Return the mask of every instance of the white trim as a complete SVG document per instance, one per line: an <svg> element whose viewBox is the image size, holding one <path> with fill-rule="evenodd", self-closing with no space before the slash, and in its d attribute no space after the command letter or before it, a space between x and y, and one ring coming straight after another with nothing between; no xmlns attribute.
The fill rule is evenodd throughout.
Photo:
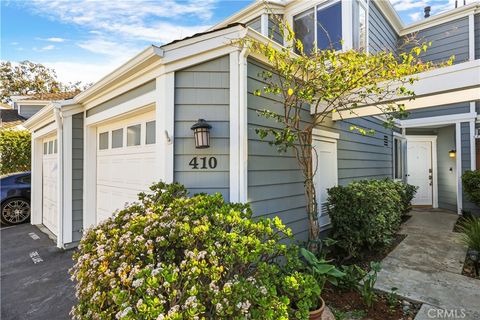
<svg viewBox="0 0 480 320"><path fill-rule="evenodd" d="M42 224L42 214L43 186L42 182L43 168L43 145L41 137L32 137L31 144L32 145L31 156L32 163L31 164L31 225L38 225Z"/></svg>
<svg viewBox="0 0 480 320"><path fill-rule="evenodd" d="M476 103L475 101L471 101L470 104L470 113L472 114L476 114Z"/></svg>
<svg viewBox="0 0 480 320"><path fill-rule="evenodd" d="M470 154L471 168L470 168L473 172L476 168L476 150L475 131L475 120L470 120L469 124L470 138Z"/></svg>
<svg viewBox="0 0 480 320"><path fill-rule="evenodd" d="M456 129L455 133L456 139L456 168L457 186L456 191L457 189L457 213L460 214L462 213L463 205L463 196L462 191L463 193L461 177L462 175L462 159L461 132L461 123L457 122L455 127Z"/></svg>
<svg viewBox="0 0 480 320"><path fill-rule="evenodd" d="M353 8L353 1L342 1L341 5L342 25L342 37L343 43L342 50L345 51L349 50L353 48L353 13L354 15ZM335 3L336 2L328 3L329 5ZM315 15L316 17L316 10Z"/></svg>
<svg viewBox="0 0 480 320"><path fill-rule="evenodd" d="M432 187L432 208L438 208L438 173L437 150L437 136L431 135L406 135L406 140L408 145L408 141L424 141L431 142L432 148L431 150L432 154L432 171L433 176Z"/></svg>
<svg viewBox="0 0 480 320"><path fill-rule="evenodd" d="M328 138L337 140L340 138L340 134L338 133L328 131L321 129L315 128L314 127L312 132L314 136Z"/></svg>
<svg viewBox="0 0 480 320"><path fill-rule="evenodd" d="M268 31L268 21L269 23L268 15L267 13L263 13L260 17L261 29L261 34L267 37L269 37Z"/></svg>
<svg viewBox="0 0 480 320"><path fill-rule="evenodd" d="M157 160L160 164L160 170L159 175L162 180L167 183L173 182L174 178L173 174L174 166L174 106L175 84L175 73L173 72L163 74L156 79L156 110L157 140L158 156Z"/></svg>
<svg viewBox="0 0 480 320"><path fill-rule="evenodd" d="M440 116L432 117L421 118L408 120L400 120L399 123L400 126L406 128L420 127L428 125L436 125L449 124L459 122L469 121L476 118L476 114L472 113L464 113L462 114L456 114Z"/></svg>
<svg viewBox="0 0 480 320"><path fill-rule="evenodd" d="M248 202L248 108L247 106L248 96L247 61L247 52L245 49L240 52L239 61L239 101L239 149L240 147L239 156L239 202Z"/></svg>
<svg viewBox="0 0 480 320"><path fill-rule="evenodd" d="M43 128L36 131L32 133L32 138L35 139L40 138L44 136L48 135L56 130L56 126L55 122L53 122Z"/></svg>
<svg viewBox="0 0 480 320"><path fill-rule="evenodd" d="M239 91L239 81L241 81L239 77L239 52L236 51L229 54L229 71L230 69L229 78L229 87L230 99L229 103L230 117L230 130L229 139L230 147L229 164L230 168L229 179L229 191L230 195L229 197L231 202L240 202L240 188L239 184L240 178L240 120L239 112L240 113L239 97L241 93Z"/></svg>
<svg viewBox="0 0 480 320"><path fill-rule="evenodd" d="M60 138L58 142L59 146L59 155L62 150L63 158L63 202L63 224L61 232L63 233L63 241L62 245L72 242L73 222L72 209L72 172L73 166L72 153L73 129L72 116L63 118L63 143L60 149Z"/></svg>
<svg viewBox="0 0 480 320"><path fill-rule="evenodd" d="M91 125L96 124L103 121L112 119L114 117L123 114L154 104L156 100L156 91L152 91L119 104L113 107L106 110L90 116L86 118L85 125Z"/></svg>
<svg viewBox="0 0 480 320"><path fill-rule="evenodd" d="M57 211L57 221L56 240L58 248L63 248L64 240L64 218L63 214L64 204L64 159L63 122L63 118L61 114L61 104L54 104L54 110L55 120L57 127L57 164L58 168L57 181L57 203L56 207Z"/></svg>
<svg viewBox="0 0 480 320"><path fill-rule="evenodd" d="M97 163L96 159L97 155L97 131L95 126L89 126L85 125L84 130L84 174L83 195L83 226L84 230L96 224L96 177ZM84 121L86 121L85 117Z"/></svg>
<svg viewBox="0 0 480 320"><path fill-rule="evenodd" d="M469 36L469 59L470 61L474 61L475 59L475 33L474 14L472 13L468 16Z"/></svg>

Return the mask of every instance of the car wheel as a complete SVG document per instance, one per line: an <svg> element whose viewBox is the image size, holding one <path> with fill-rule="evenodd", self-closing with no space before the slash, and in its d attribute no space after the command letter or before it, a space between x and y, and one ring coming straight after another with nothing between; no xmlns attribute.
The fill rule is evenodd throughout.
<svg viewBox="0 0 480 320"><path fill-rule="evenodd" d="M13 225L19 224L27 221L30 217L30 204L28 200L19 198L11 199L4 202L1 206L1 222L6 224Z"/></svg>

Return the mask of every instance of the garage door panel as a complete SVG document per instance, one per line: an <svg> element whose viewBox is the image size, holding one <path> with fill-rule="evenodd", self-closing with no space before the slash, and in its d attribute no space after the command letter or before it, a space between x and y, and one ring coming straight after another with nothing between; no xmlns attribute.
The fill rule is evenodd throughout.
<svg viewBox="0 0 480 320"><path fill-rule="evenodd" d="M155 116L154 111L148 115L142 115L142 116L103 126L97 129L97 134L108 132L110 141L109 147L98 151L97 154L97 223L111 216L116 210L124 208L126 203L130 203L138 201L138 193L148 190L149 186L155 181L152 174L156 164L156 153L155 144L145 145L145 123L153 120ZM111 135L113 131L123 128L124 133L128 132L126 127L141 124L141 145L130 146L126 146L126 137L123 138L123 143L122 147L116 148L111 148Z"/></svg>
<svg viewBox="0 0 480 320"><path fill-rule="evenodd" d="M42 157L42 220L42 224L47 227L50 231L56 235L58 234L57 226L58 226L57 220L58 220L57 204L58 162L58 154L54 153L54 149L47 148ZM49 138L42 141L48 144L56 139Z"/></svg>

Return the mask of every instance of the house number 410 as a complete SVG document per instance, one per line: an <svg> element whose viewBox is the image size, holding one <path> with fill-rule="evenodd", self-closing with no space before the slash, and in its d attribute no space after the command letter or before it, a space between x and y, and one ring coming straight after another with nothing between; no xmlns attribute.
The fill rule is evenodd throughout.
<svg viewBox="0 0 480 320"><path fill-rule="evenodd" d="M216 157L193 157L189 163L189 164L192 168L193 169L215 169L217 166L217 161Z"/></svg>

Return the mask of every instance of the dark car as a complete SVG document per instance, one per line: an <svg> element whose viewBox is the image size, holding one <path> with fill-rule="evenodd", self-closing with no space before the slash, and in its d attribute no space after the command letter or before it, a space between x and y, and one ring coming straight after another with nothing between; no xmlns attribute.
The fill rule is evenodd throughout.
<svg viewBox="0 0 480 320"><path fill-rule="evenodd" d="M0 177L1 203L1 213L0 217L3 224L13 225L22 223L29 220L31 211L30 208L31 186L31 172L19 173L11 174Z"/></svg>

